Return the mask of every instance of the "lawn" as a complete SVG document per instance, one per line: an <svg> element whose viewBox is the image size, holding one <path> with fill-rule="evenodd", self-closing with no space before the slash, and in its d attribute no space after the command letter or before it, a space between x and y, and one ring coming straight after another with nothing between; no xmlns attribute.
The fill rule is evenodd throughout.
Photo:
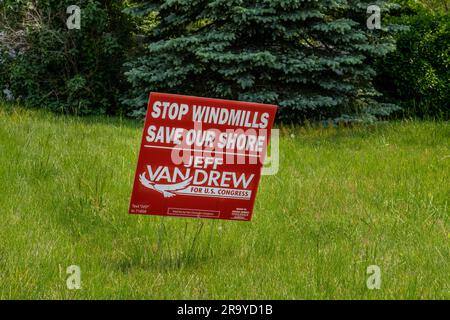
<svg viewBox="0 0 450 320"><path fill-rule="evenodd" d="M450 123L408 121L347 128L321 128L281 127L280 169L277 175L262 177L252 222L205 220L128 215L127 211L142 128L141 122L115 118L77 118L8 106L0 106L0 298L86 299L121 298L129 299L204 298L243 299L264 298L333 299L450 298L450 182ZM77 264L81 269L82 290L68 290L66 268ZM381 289L369 290L366 285L367 268L372 264L381 268Z"/></svg>

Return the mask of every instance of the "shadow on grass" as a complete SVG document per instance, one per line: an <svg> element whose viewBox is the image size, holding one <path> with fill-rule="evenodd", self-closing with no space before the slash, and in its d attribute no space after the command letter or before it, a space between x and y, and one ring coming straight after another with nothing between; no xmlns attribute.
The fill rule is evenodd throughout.
<svg viewBox="0 0 450 320"><path fill-rule="evenodd" d="M144 241L136 242L128 247L128 253L121 256L112 264L117 270L127 273L137 269L162 272L166 272L185 269L198 268L208 263L214 256L213 242L219 239L213 235L215 228L215 223L210 221L210 229L206 230L204 221L199 221L189 228L189 222L184 223L183 231L180 224L169 233L166 227L165 217L161 217L159 227L157 231L157 237L150 239L144 235Z"/></svg>
<svg viewBox="0 0 450 320"><path fill-rule="evenodd" d="M203 252L197 252L194 254L174 248L171 252L166 252L162 255L155 253L148 247L151 257L147 258L149 254L148 252L144 252L145 247L143 247L141 254L130 257L123 258L113 264L115 269L123 273L129 273L136 270L140 270L162 272L179 271L185 269L195 269L206 264L213 259L213 253L209 251Z"/></svg>

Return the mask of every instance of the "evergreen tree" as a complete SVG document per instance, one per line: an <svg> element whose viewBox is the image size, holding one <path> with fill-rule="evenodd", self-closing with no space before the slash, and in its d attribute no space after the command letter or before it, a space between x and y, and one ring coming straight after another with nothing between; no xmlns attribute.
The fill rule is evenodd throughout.
<svg viewBox="0 0 450 320"><path fill-rule="evenodd" d="M128 64L127 78L133 87L130 98L124 100L134 111L134 115L143 115L149 91L155 91L215 97L276 104L280 106L279 117L285 120L326 119L354 120L363 118L373 120L376 116L389 114L396 107L389 104L382 104L375 101L378 94L373 87L372 80L375 74L371 64L374 58L384 55L395 48L387 26L380 30L369 30L366 25L368 6L374 2L350 0L167 0L146 2L131 10L134 14L155 18L156 22L149 35L145 54ZM382 10L388 10L388 5L383 1L377 1Z"/></svg>

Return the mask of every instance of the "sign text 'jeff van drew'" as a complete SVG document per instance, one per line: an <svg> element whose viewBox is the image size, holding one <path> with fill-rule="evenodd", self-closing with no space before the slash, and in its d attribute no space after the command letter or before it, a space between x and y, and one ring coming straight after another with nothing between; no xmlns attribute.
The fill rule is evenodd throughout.
<svg viewBox="0 0 450 320"><path fill-rule="evenodd" d="M156 93L151 92L129 210L130 214L141 214L238 220L250 220L263 164L277 107L272 105Z"/></svg>

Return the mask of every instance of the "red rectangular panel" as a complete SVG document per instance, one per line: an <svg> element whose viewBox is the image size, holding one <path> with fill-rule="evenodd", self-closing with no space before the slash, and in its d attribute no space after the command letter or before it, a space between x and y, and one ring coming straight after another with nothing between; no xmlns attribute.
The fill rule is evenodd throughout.
<svg viewBox="0 0 450 320"><path fill-rule="evenodd" d="M271 105L168 94L151 93L149 102L130 204L129 214L138 214L238 220L251 220L252 213L264 159L277 107Z"/></svg>

